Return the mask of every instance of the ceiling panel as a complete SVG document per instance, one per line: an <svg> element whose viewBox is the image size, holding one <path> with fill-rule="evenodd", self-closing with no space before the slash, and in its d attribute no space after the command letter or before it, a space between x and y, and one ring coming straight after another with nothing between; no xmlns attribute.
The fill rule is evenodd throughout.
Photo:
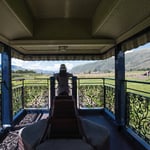
<svg viewBox="0 0 150 150"><path fill-rule="evenodd" d="M96 7L97 7L100 0L41 0L27 0L27 2L31 11L32 12L34 17L38 19L42 19L57 18L91 18L93 15L95 11Z"/></svg>
<svg viewBox="0 0 150 150"><path fill-rule="evenodd" d="M150 25L150 0L41 0L26 0L24 4L20 1L2 0L4 1L0 1L0 42L7 44L15 49L15 51L12 56L24 58L31 59L32 57L39 56L35 59L43 59L50 59L51 53L57 60L58 55L62 57L63 55L67 55L67 59L71 59L70 54L72 55L74 59L78 59L73 54L82 55L79 59L86 59L88 53L88 59L102 59L114 55L114 47L117 43L121 43L138 34L146 30ZM94 58L89 56L94 54ZM25 7L26 5L26 9L21 9ZM40 58L39 55L43 55Z"/></svg>

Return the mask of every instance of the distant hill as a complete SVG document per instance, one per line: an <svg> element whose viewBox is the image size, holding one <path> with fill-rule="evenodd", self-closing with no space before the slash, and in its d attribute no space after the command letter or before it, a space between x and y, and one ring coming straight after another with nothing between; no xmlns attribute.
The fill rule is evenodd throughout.
<svg viewBox="0 0 150 150"><path fill-rule="evenodd" d="M13 71L21 70L25 70L25 68L14 65L11 66Z"/></svg>
<svg viewBox="0 0 150 150"><path fill-rule="evenodd" d="M12 65L11 68L13 71L21 70L25 70L25 68L14 65ZM0 71L2 66L0 63Z"/></svg>
<svg viewBox="0 0 150 150"><path fill-rule="evenodd" d="M139 50L131 52L126 53L125 56L125 64L126 70L144 70L149 69L150 71L150 49L142 49L144 50ZM71 72L74 73L83 73L100 72L110 72L114 71L115 66L115 62L114 57L112 57L105 60L100 60L95 62L82 65L77 66L73 68L72 68Z"/></svg>
<svg viewBox="0 0 150 150"><path fill-rule="evenodd" d="M11 67L12 71L16 71L21 70L25 71L26 70L33 71L37 73L49 74L53 74L55 72L51 71L38 69L34 69L30 70L32 69L27 69L19 66L13 65ZM1 67L2 67L0 63L0 69L1 71Z"/></svg>

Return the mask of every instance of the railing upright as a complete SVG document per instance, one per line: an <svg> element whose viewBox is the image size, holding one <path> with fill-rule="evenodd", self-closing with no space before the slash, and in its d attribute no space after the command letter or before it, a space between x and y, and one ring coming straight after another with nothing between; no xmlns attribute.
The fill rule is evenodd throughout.
<svg viewBox="0 0 150 150"><path fill-rule="evenodd" d="M104 108L106 108L106 96L104 95L106 95L105 82L105 78L103 78L103 98L104 104Z"/></svg>
<svg viewBox="0 0 150 150"><path fill-rule="evenodd" d="M51 98L51 102L50 100L51 104L50 104L52 107L53 100L55 96L55 78L54 77L50 77L50 90Z"/></svg>
<svg viewBox="0 0 150 150"><path fill-rule="evenodd" d="M72 78L72 96L74 97L76 104L77 107L77 78L78 77L74 76Z"/></svg>
<svg viewBox="0 0 150 150"><path fill-rule="evenodd" d="M12 80L12 97L13 111L13 116L19 111L22 109L24 109L24 79L14 79L16 80Z"/></svg>
<svg viewBox="0 0 150 150"><path fill-rule="evenodd" d="M21 101L22 99L22 109L24 109L24 103L25 105L24 100L24 80L26 79L22 79L22 96Z"/></svg>

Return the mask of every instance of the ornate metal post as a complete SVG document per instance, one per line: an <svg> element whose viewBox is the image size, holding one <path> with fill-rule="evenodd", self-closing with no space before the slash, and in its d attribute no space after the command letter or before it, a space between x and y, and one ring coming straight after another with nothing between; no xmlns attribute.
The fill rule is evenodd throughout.
<svg viewBox="0 0 150 150"><path fill-rule="evenodd" d="M8 45L3 45L2 58L2 63L1 61L2 67L2 125L4 128L9 127L13 126L12 125L12 120L13 116L12 115L12 91L11 74L11 47L7 46Z"/></svg>
<svg viewBox="0 0 150 150"><path fill-rule="evenodd" d="M126 105L125 100L126 102L125 92L126 94L125 89L126 91L125 85L125 81L124 83L125 77L125 58L124 53L121 49L121 47L119 44L116 48L115 53L115 115L116 121L119 126L121 126L125 125L125 111Z"/></svg>

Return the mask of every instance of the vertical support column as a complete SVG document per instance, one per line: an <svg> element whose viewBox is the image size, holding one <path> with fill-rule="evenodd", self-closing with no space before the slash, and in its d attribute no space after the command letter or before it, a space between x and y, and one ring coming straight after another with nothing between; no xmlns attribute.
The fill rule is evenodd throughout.
<svg viewBox="0 0 150 150"><path fill-rule="evenodd" d="M11 75L11 48L9 46L5 45L4 44L2 55L2 63L1 61L2 67L2 124L4 128L9 127L13 126L12 125L12 116L13 118L12 111L12 92Z"/></svg>
<svg viewBox="0 0 150 150"><path fill-rule="evenodd" d="M125 85L125 81L124 83L125 77L125 58L124 53L121 49L121 46L120 45L116 47L115 54L115 115L116 121L118 125L119 126L123 126L125 123L125 107L126 109L125 102L126 101L125 94L126 93L125 90L126 90Z"/></svg>
<svg viewBox="0 0 150 150"><path fill-rule="evenodd" d="M74 76L72 78L72 95L75 99L76 107L77 105L77 78L78 77Z"/></svg>
<svg viewBox="0 0 150 150"><path fill-rule="evenodd" d="M55 96L55 78L54 77L50 77L50 91L51 97L50 95L51 99L50 102L52 103L50 104L52 108L52 106L53 100Z"/></svg>

